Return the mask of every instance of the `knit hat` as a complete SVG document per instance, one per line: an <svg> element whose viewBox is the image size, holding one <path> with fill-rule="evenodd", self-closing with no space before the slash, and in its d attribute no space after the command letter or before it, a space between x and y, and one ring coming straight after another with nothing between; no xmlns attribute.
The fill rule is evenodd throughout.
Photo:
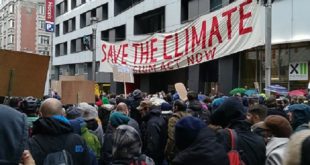
<svg viewBox="0 0 310 165"><path fill-rule="evenodd" d="M207 126L206 125L203 121L202 121L194 117L190 116L180 119L176 124L175 129L175 143L177 148L181 150L182 150L188 147L193 143L201 129Z"/></svg>
<svg viewBox="0 0 310 165"><path fill-rule="evenodd" d="M273 136L282 138L284 137L288 138L293 133L292 128L288 120L285 118L281 116L277 115L271 115L269 116L257 127L270 131Z"/></svg>
<svg viewBox="0 0 310 165"><path fill-rule="evenodd" d="M199 101L195 100L191 101L190 100L188 107L187 108L192 111L197 111L195 112L200 111L202 110L202 105Z"/></svg>
<svg viewBox="0 0 310 165"><path fill-rule="evenodd" d="M87 121L88 120L90 120L98 118L98 112L95 107L92 106L87 103L80 103L79 105L78 103L78 108L82 110L81 111L83 119Z"/></svg>
<svg viewBox="0 0 310 165"><path fill-rule="evenodd" d="M103 97L102 100L103 104L109 104L109 101L107 97Z"/></svg>
<svg viewBox="0 0 310 165"><path fill-rule="evenodd" d="M175 93L175 95L174 93L172 97L173 101L180 99L180 98L178 93Z"/></svg>
<svg viewBox="0 0 310 165"><path fill-rule="evenodd" d="M128 123L130 119L129 117L124 114L120 112L113 112L110 117L110 122L113 127L116 128L120 125L127 124L128 124Z"/></svg>
<svg viewBox="0 0 310 165"><path fill-rule="evenodd" d="M245 114L243 111L243 106L239 100L235 97L231 97L226 99L225 100L222 105L221 105L215 110L211 116L211 123L215 125L219 125L223 127L224 128L228 126L231 122L239 120L244 120L245 118Z"/></svg>
<svg viewBox="0 0 310 165"><path fill-rule="evenodd" d="M161 110L163 111L167 111L172 110L172 107L169 103L165 102L161 104Z"/></svg>
<svg viewBox="0 0 310 165"><path fill-rule="evenodd" d="M226 100L223 98L217 98L213 100L212 103L212 108L214 109L218 108L221 104L224 104L222 103Z"/></svg>
<svg viewBox="0 0 310 165"><path fill-rule="evenodd" d="M75 119L79 117L81 117L82 113L81 109L77 107L71 107L66 111L66 115L67 119L72 120L70 119Z"/></svg>
<svg viewBox="0 0 310 165"><path fill-rule="evenodd" d="M117 160L121 159L122 160L127 159L131 159L140 155L141 154L142 142L138 132L132 127L127 125L120 125L115 131L113 135L112 151L113 159Z"/></svg>

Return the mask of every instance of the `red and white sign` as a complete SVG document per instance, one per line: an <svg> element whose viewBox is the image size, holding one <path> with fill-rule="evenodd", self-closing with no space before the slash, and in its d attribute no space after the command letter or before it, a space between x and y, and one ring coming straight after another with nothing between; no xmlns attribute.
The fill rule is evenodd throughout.
<svg viewBox="0 0 310 165"><path fill-rule="evenodd" d="M54 14L55 0L46 0L46 8L45 6L46 12L45 19L46 31L50 32L54 32Z"/></svg>
<svg viewBox="0 0 310 165"><path fill-rule="evenodd" d="M221 9L209 14L199 17L198 19L174 32L164 33L156 33L144 40L135 42L133 41L127 41L116 43L110 43L103 41L99 44L101 49L97 51L100 55L100 72L112 72L112 65L122 65L130 68L136 73L147 73L169 71L194 65L209 61L229 55L264 44L264 12L263 7L258 4L256 0L239 0Z"/></svg>

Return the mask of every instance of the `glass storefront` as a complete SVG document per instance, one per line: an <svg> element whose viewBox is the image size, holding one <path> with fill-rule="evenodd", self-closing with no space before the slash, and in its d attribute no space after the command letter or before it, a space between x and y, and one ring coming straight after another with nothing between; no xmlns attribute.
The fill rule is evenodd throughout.
<svg viewBox="0 0 310 165"><path fill-rule="evenodd" d="M282 86L286 87L290 90L299 89L306 89L308 86L309 80L297 81L289 81L289 64L295 62L306 62L309 66L310 56L310 42L303 43L289 44L276 45L272 47L272 58L271 65L272 63L271 76L271 84L278 84ZM263 47L252 49L241 54L240 59L240 86L243 87L254 88L254 82L258 82L260 85L261 92L264 87L265 76L264 71L265 66L264 61L265 61L264 57L265 53Z"/></svg>

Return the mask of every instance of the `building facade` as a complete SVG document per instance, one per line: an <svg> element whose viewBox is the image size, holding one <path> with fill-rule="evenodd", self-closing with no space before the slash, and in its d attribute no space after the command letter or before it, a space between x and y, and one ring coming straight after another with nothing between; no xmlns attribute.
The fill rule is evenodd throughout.
<svg viewBox="0 0 310 165"><path fill-rule="evenodd" d="M5 49L10 50L21 51L38 54L45 55L51 55L52 34L45 31L45 0L2 0L0 4L0 49Z"/></svg>
<svg viewBox="0 0 310 165"><path fill-rule="evenodd" d="M234 0L133 0L129 1L119 0L56 0L56 18L55 22L56 26L56 31L54 35L53 56L53 66L55 67L54 78L57 79L61 75L79 75L83 74L89 79L91 79L92 66L92 29L96 28L96 44L101 40L112 42L127 40L137 41L145 38L156 32L170 32L183 26L201 15L207 14L231 3ZM162 90L166 91L171 90L176 82L182 82L188 87L193 90L208 93L216 89L222 92L227 93L230 89L240 86L254 87L253 82L258 82L262 90L264 83L264 52L263 47L258 47L253 49L244 51L211 61L178 70L159 73L145 74L135 74L135 83L128 88L139 88L144 91L153 93ZM272 33L273 37L272 41L273 45L272 64L272 83L277 83L292 89L302 87L309 82L308 80L300 81L291 81L288 79L289 73L289 64L292 62L308 62L310 60L308 55L310 36L310 20L306 18L305 13L310 10L310 0L304 0L295 1L291 0L286 0L284 1L275 1L273 5L273 24ZM111 73L97 73L96 81L109 87L110 92L122 93L123 89L122 83L114 83ZM96 70L98 71L99 66L100 54L97 53L96 60L97 61ZM98 22L94 24L91 21L95 16ZM85 45L85 39L90 42L90 46ZM97 44L96 49L100 49Z"/></svg>

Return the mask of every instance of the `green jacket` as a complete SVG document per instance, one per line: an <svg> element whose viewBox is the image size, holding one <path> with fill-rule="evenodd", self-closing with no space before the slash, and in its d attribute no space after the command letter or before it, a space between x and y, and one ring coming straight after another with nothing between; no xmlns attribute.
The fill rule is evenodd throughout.
<svg viewBox="0 0 310 165"><path fill-rule="evenodd" d="M87 146L94 152L97 158L99 158L100 157L101 145L99 141L97 136L92 133L91 134L86 126L83 126L81 129L81 131L82 135L81 135L86 142Z"/></svg>
<svg viewBox="0 0 310 165"><path fill-rule="evenodd" d="M174 134L175 136L175 126L178 121L182 118L184 117L191 116L188 112L184 111L178 111L180 112L175 112L169 120L168 123L168 136L167 143L165 149L165 154L168 160L171 161L174 157L176 153Z"/></svg>

